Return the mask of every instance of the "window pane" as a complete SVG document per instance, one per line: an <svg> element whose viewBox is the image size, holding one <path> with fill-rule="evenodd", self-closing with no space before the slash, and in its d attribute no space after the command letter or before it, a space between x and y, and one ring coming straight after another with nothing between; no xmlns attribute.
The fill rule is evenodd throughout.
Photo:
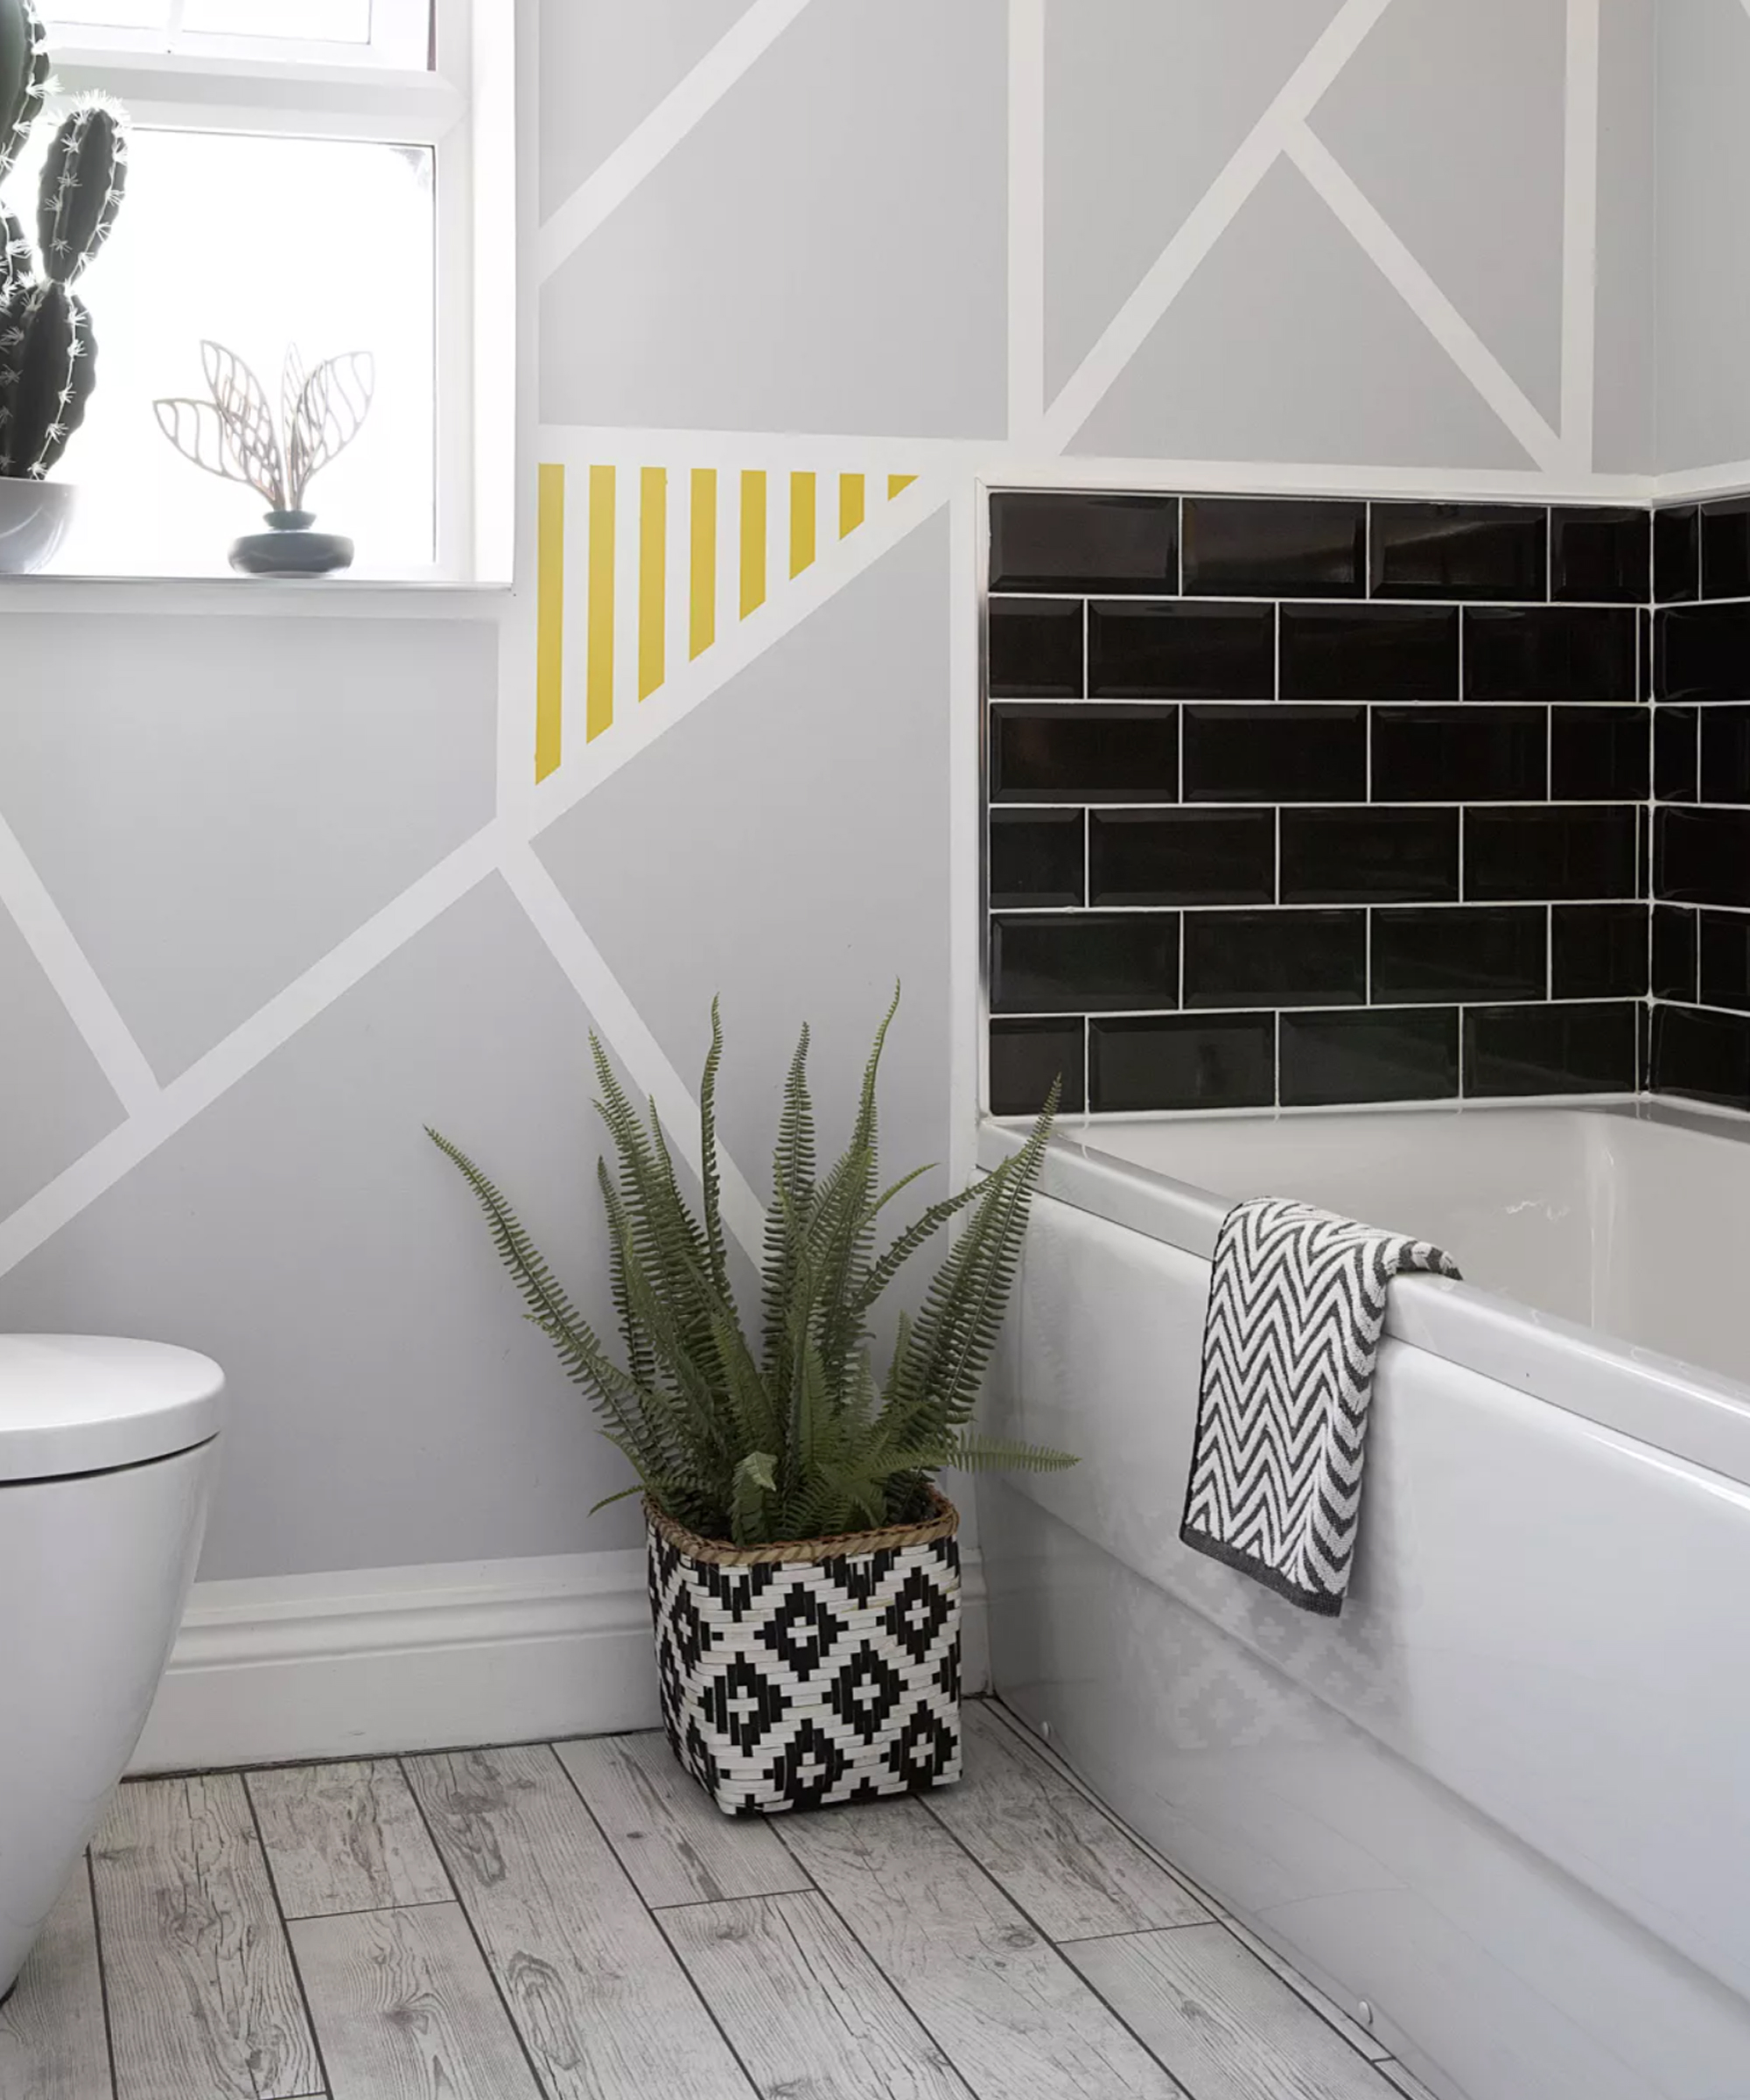
<svg viewBox="0 0 1750 2100"><path fill-rule="evenodd" d="M167 22L167 0L54 0L52 6L42 10L53 46L59 31L97 27L142 30L164 29Z"/></svg>
<svg viewBox="0 0 1750 2100"><path fill-rule="evenodd" d="M323 527L355 538L360 570L400 572L430 564L435 546L435 310L433 154L424 147L139 130L135 136L127 200L111 242L80 284L94 315L99 380L86 424L75 436L55 477L80 486L80 521L58 566L94 573L223 573L231 539L261 528L263 501L250 489L211 477L178 456L155 423L155 397L205 395L200 343L206 336L229 346L252 365L276 410L285 349L296 342L309 366L343 352L368 349L376 359L376 401L353 448L314 480L308 500Z"/></svg>
<svg viewBox="0 0 1750 2100"><path fill-rule="evenodd" d="M372 37L373 0L186 0L182 25L189 32L245 38L271 38L308 42L350 42L368 44Z"/></svg>

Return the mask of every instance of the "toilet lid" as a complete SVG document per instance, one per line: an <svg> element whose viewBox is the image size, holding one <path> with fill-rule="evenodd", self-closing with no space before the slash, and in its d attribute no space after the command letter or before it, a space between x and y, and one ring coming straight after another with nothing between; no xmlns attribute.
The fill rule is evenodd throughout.
<svg viewBox="0 0 1750 2100"><path fill-rule="evenodd" d="M117 1468L173 1455L209 1439L220 1427L224 1373L204 1355L158 1343L105 1337L0 1334L0 1483L46 1479Z"/></svg>

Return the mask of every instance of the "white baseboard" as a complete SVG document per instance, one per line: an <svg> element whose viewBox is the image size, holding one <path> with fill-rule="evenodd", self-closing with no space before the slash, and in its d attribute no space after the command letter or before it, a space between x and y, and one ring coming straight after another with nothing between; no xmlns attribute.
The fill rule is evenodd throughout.
<svg viewBox="0 0 1750 2100"><path fill-rule="evenodd" d="M643 1552L636 1550L197 1585L131 1771L138 1774L517 1742L649 1728L659 1721ZM963 1677L969 1695L989 1689L986 1589L976 1549L964 1554Z"/></svg>

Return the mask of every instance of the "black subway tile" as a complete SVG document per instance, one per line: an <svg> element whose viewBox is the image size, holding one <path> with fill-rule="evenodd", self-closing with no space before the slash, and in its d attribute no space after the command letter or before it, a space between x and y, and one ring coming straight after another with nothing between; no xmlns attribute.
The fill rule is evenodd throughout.
<svg viewBox="0 0 1750 2100"><path fill-rule="evenodd" d="M1634 806L1575 805L1512 809L1476 808L1465 813L1465 897L1474 901L1637 899L1642 892L1641 811Z"/></svg>
<svg viewBox="0 0 1750 2100"><path fill-rule="evenodd" d="M1264 1012L1154 1019L1098 1018L1090 1025L1092 1110L1108 1113L1249 1108L1272 1105L1275 1096L1275 1016Z"/></svg>
<svg viewBox="0 0 1750 2100"><path fill-rule="evenodd" d="M990 509L990 590L1014 591L1172 594L1178 589L1179 499L1146 494L1068 492L1014 492L993 495Z"/></svg>
<svg viewBox="0 0 1750 2100"><path fill-rule="evenodd" d="M1653 908L1651 990L1656 998L1695 1004L1698 998L1698 914L1695 910L1661 904Z"/></svg>
<svg viewBox="0 0 1750 2100"><path fill-rule="evenodd" d="M1452 701L1459 696L1459 612L1456 607L1378 605L1354 606L1283 606L1281 618L1281 696L1285 699L1313 700Z"/></svg>
<svg viewBox="0 0 1750 2100"><path fill-rule="evenodd" d="M1396 1010L1379 1008L1330 1013L1284 1013L1280 1019L1280 1099L1284 1107L1455 1098L1460 1092L1459 1016L1455 1009Z"/></svg>
<svg viewBox="0 0 1750 2100"><path fill-rule="evenodd" d="M1707 1006L1750 1011L1750 914L1706 910L1699 914L1698 966L1699 1003Z"/></svg>
<svg viewBox="0 0 1750 2100"><path fill-rule="evenodd" d="M1466 607L1464 615L1464 697L1472 702L1572 702L1634 703L1641 696L1639 616L1634 608L1562 606L1522 607Z"/></svg>
<svg viewBox="0 0 1750 2100"><path fill-rule="evenodd" d="M991 600L989 609L989 690L992 696L1030 697L1073 697L1084 692L1083 640L1083 607L1079 601L1045 599Z"/></svg>
<svg viewBox="0 0 1750 2100"><path fill-rule="evenodd" d="M1465 1014L1465 1094L1470 1097L1494 1098L1568 1093L1588 1094L1628 1093L1636 1088L1639 1074L1638 1007L1634 1002L1473 1008Z"/></svg>
<svg viewBox="0 0 1750 2100"><path fill-rule="evenodd" d="M1662 700L1710 702L1750 700L1750 603L1679 606L1656 613L1656 692Z"/></svg>
<svg viewBox="0 0 1750 2100"><path fill-rule="evenodd" d="M1654 882L1656 898L1671 902L1750 908L1750 809L1690 809L1666 806L1655 812Z"/></svg>
<svg viewBox="0 0 1750 2100"><path fill-rule="evenodd" d="M1186 1008L1319 1006L1366 1002L1366 914L1361 911L1276 910L1186 914L1184 938L1184 1004Z"/></svg>
<svg viewBox="0 0 1750 2100"><path fill-rule="evenodd" d="M1699 512L1693 504L1661 508L1654 514L1654 598L1656 605L1697 599L1699 594Z"/></svg>
<svg viewBox="0 0 1750 2100"><path fill-rule="evenodd" d="M1416 502L1373 504L1371 524L1372 590L1376 597L1542 600L1547 596L1548 514L1540 507Z"/></svg>
<svg viewBox="0 0 1750 2100"><path fill-rule="evenodd" d="M1282 903L1406 902L1458 899L1460 814L1453 808L1368 807L1334 809L1288 808L1281 814Z"/></svg>
<svg viewBox="0 0 1750 2100"><path fill-rule="evenodd" d="M1177 709L1084 707L990 709L992 797L995 801L1046 802L1072 798L1094 802L1172 802L1178 799L1180 729Z"/></svg>
<svg viewBox="0 0 1750 2100"><path fill-rule="evenodd" d="M1367 711L1364 708L1277 704L1266 708L1187 706L1185 710L1185 801L1191 802L1285 802L1364 801L1368 791Z"/></svg>
<svg viewBox="0 0 1750 2100"><path fill-rule="evenodd" d="M1365 591L1366 507L1362 502L1306 499L1186 497L1184 506L1184 591L1211 595L1360 597Z"/></svg>
<svg viewBox="0 0 1750 2100"><path fill-rule="evenodd" d="M1551 992L1557 999L1605 999L1644 998L1649 988L1649 917L1644 904L1618 905L1556 905L1551 911Z"/></svg>
<svg viewBox="0 0 1750 2100"><path fill-rule="evenodd" d="M1698 799L1698 765L1699 709L1662 706L1655 708L1654 749L1654 794L1658 801L1693 802Z"/></svg>
<svg viewBox="0 0 1750 2100"><path fill-rule="evenodd" d="M990 939L991 1007L996 1013L1041 1014L1139 1009L1171 1009L1178 1006L1180 927L1175 913L1130 913L1122 914L1057 914L1046 916L1001 915L992 920Z"/></svg>
<svg viewBox="0 0 1750 2100"><path fill-rule="evenodd" d="M1750 1017L1703 1012L1678 1005L1661 1004L1653 1011L1650 1084L1656 1091L1740 1109L1750 1109Z"/></svg>
<svg viewBox="0 0 1750 2100"><path fill-rule="evenodd" d="M998 1116L1032 1115L1043 1107L1054 1081L1061 1081L1060 1112L1070 1116L1084 1113L1086 1102L1084 1025L1078 1018L1071 1020L993 1020L990 1025L989 1050L991 1112Z"/></svg>
<svg viewBox="0 0 1750 2100"><path fill-rule="evenodd" d="M1543 908L1473 908L1382 909L1372 914L1370 998L1377 1004L1440 1004L1479 1000L1543 999L1548 997L1547 912Z"/></svg>
<svg viewBox="0 0 1750 2100"><path fill-rule="evenodd" d="M1550 594L1557 601L1584 601L1641 605L1648 602L1651 587L1650 553L1651 514L1643 508L1590 506L1551 511Z"/></svg>
<svg viewBox="0 0 1750 2100"><path fill-rule="evenodd" d="M1155 906L1164 905L1270 903L1276 897L1276 813L1270 809L1202 808L1153 812L1124 810L1092 813L1089 844L1090 901L1096 905Z"/></svg>
<svg viewBox="0 0 1750 2100"><path fill-rule="evenodd" d="M1649 793L1651 741L1647 710L1606 707L1557 707L1551 710L1550 792L1553 800L1645 802Z"/></svg>
<svg viewBox="0 0 1750 2100"><path fill-rule="evenodd" d="M1275 691L1275 606L1248 604L1124 603L1095 603L1089 606L1088 690L1096 696L1256 700L1270 698Z"/></svg>
<svg viewBox="0 0 1750 2100"><path fill-rule="evenodd" d="M1705 708L1700 711L1698 790L1697 800L1708 804L1750 805L1750 706L1727 705Z"/></svg>
<svg viewBox="0 0 1750 2100"><path fill-rule="evenodd" d="M1372 795L1378 802L1541 802L1548 790L1548 711L1544 709L1382 708L1373 710Z"/></svg>
<svg viewBox="0 0 1750 2100"><path fill-rule="evenodd" d="M998 808L990 815L989 899L992 906L1073 906L1084 903L1084 813L1082 809L1015 811Z"/></svg>
<svg viewBox="0 0 1750 2100"><path fill-rule="evenodd" d="M1700 510L1701 595L1707 599L1750 598L1750 498L1740 495L1704 504Z"/></svg>

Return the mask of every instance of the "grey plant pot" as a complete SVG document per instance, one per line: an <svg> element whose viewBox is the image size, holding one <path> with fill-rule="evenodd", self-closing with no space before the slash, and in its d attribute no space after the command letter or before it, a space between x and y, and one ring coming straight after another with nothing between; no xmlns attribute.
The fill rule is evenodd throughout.
<svg viewBox="0 0 1750 2100"><path fill-rule="evenodd" d="M270 512L265 515L270 528L266 533L246 536L235 542L229 553L230 565L238 572L253 576L290 578L326 575L349 568L354 557L354 542L343 536L313 531L314 514L307 512Z"/></svg>
<svg viewBox="0 0 1750 2100"><path fill-rule="evenodd" d="M37 572L46 566L60 547L74 520L77 490L68 484L25 479L0 478L0 575L23 575Z"/></svg>

